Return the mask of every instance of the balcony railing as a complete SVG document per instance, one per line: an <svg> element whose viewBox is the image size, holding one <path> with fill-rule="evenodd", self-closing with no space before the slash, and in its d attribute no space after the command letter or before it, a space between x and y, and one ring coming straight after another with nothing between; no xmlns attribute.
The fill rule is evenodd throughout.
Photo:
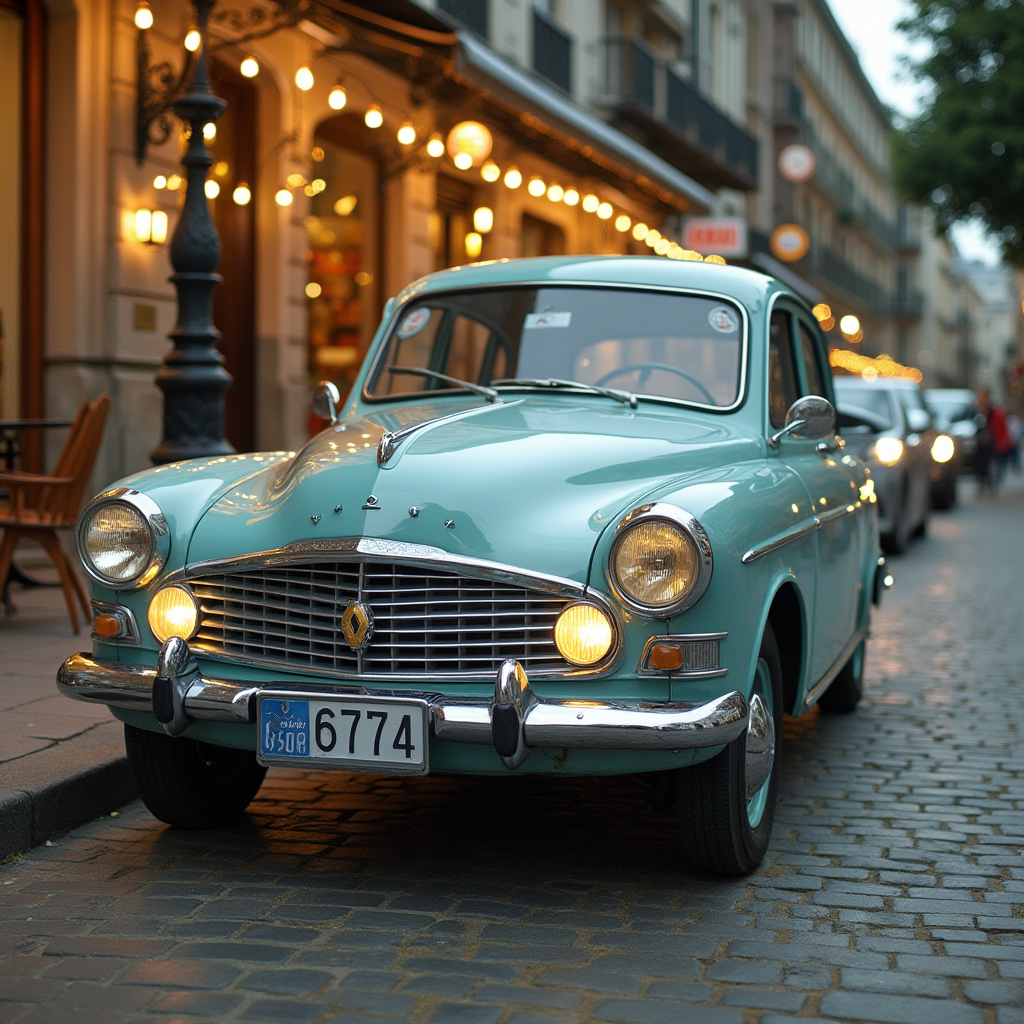
<svg viewBox="0 0 1024 1024"><path fill-rule="evenodd" d="M777 124L799 127L804 123L803 102L803 93L789 76L775 76L774 85L774 119Z"/></svg>
<svg viewBox="0 0 1024 1024"><path fill-rule="evenodd" d="M605 76L602 104L616 110L619 118L625 120L638 119L651 138L648 143L662 156L699 181L712 187L726 186L744 189L756 187L758 178L758 145L754 137L699 94L691 84L653 55L640 40L612 38L604 40Z"/></svg>
<svg viewBox="0 0 1024 1024"><path fill-rule="evenodd" d="M881 315L888 315L892 307L888 291L875 281L858 271L832 250L824 246L816 246L811 249L808 259L812 272L849 294L861 300L869 311Z"/></svg>
<svg viewBox="0 0 1024 1024"><path fill-rule="evenodd" d="M533 10L533 67L535 71L565 93L571 93L571 72L572 38L557 25L541 12Z"/></svg>
<svg viewBox="0 0 1024 1024"><path fill-rule="evenodd" d="M489 0L438 0L439 9L464 25L485 40L489 37Z"/></svg>

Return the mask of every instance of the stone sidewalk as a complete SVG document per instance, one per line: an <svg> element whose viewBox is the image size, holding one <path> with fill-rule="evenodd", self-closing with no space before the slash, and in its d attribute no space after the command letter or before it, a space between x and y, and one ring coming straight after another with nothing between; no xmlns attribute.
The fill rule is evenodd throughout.
<svg viewBox="0 0 1024 1024"><path fill-rule="evenodd" d="M78 636L72 633L60 586L33 588L11 585L10 597L16 611L11 616L0 610L0 860L29 849L124 804L135 796L124 755L122 727L105 708L70 700L58 694L55 683L56 668L70 653L91 648L88 624ZM18 564L33 576L49 582L57 578L47 560L30 547L18 554Z"/></svg>

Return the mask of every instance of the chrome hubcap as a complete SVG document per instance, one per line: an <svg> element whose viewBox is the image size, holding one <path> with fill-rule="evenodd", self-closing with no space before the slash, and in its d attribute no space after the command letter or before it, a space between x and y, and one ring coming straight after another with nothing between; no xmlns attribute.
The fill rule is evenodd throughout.
<svg viewBox="0 0 1024 1024"><path fill-rule="evenodd" d="M746 737L745 764L745 798L750 801L770 776L775 756L775 729L773 719L761 695L756 693L750 699L749 710L749 722Z"/></svg>

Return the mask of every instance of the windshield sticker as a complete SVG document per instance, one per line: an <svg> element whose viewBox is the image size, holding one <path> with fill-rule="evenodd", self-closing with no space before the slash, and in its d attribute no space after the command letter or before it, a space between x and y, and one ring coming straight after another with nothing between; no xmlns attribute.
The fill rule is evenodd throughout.
<svg viewBox="0 0 1024 1024"><path fill-rule="evenodd" d="M432 312L431 309L425 306L421 306L408 313L402 322L398 330L398 334L400 338L405 339L409 338L420 332L429 320Z"/></svg>
<svg viewBox="0 0 1024 1024"><path fill-rule="evenodd" d="M572 312L544 312L540 313L528 314L525 319L524 329L555 328L566 328L570 326L572 316Z"/></svg>
<svg viewBox="0 0 1024 1024"><path fill-rule="evenodd" d="M708 320L713 329L721 333L731 333L737 329L738 325L737 321L731 310L723 306L719 306L711 310L708 316Z"/></svg>

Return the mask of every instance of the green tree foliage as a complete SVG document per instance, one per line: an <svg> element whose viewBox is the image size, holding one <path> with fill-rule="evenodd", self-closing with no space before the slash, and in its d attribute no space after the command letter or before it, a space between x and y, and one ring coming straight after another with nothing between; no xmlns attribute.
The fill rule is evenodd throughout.
<svg viewBox="0 0 1024 1024"><path fill-rule="evenodd" d="M943 228L960 219L979 217L1002 241L1005 256L1010 262L1024 266L1024 0L911 0L915 12L898 26L912 38L931 44L929 55L911 66L918 78L932 88L923 112L895 135L893 163L895 189L905 200L933 207Z"/></svg>

